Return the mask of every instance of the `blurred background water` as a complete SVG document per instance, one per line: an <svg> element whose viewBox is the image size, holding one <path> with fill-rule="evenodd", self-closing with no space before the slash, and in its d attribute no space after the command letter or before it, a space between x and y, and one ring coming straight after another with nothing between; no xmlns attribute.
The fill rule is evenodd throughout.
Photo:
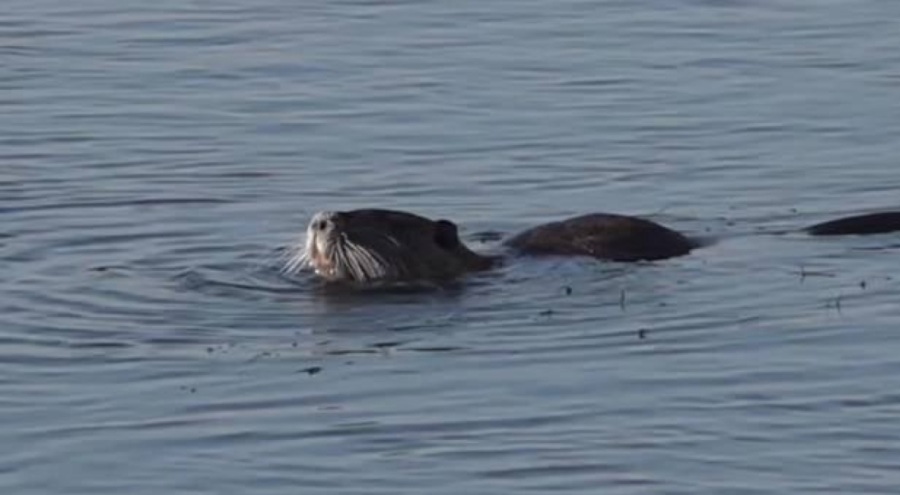
<svg viewBox="0 0 900 495"><path fill-rule="evenodd" d="M876 1L583 1L220 1L7 0L0 14L0 235L0 490L15 494L300 493L728 493L895 493L900 481L900 370L896 272L900 237L809 239L790 230L837 216L898 206L900 139L900 4ZM643 214L683 231L717 240L684 258L650 264L520 259L451 291L340 296L319 291L308 277L285 279L276 264L316 210L375 206L400 208L457 221L474 248L492 250L473 236L483 230L507 232L590 210Z"/></svg>

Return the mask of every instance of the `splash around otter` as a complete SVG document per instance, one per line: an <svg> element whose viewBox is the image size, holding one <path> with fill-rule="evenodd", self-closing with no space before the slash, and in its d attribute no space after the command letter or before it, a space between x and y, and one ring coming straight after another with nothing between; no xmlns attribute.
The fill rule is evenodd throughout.
<svg viewBox="0 0 900 495"><path fill-rule="evenodd" d="M315 213L307 228L305 242L296 249L286 266L288 272L308 267L326 281L360 285L426 282L440 283L455 280L468 273L487 270L497 265L501 257L478 254L468 248L459 238L457 224L445 219L434 220L405 211L382 209L361 209ZM536 226L507 239L503 244L516 253L529 255L589 256L597 259L622 262L662 260L688 254L701 244L683 234L645 218L607 213L592 213ZM815 236L875 234L900 230L900 212L883 212L841 218L807 227L803 231Z"/></svg>

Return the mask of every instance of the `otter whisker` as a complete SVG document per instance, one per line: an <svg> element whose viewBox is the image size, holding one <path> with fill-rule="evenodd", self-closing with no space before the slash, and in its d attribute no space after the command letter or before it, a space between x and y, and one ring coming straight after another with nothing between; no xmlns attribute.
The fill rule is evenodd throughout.
<svg viewBox="0 0 900 495"><path fill-rule="evenodd" d="M346 269L346 263L339 244L336 243L328 245L326 250L320 253L320 259L324 258L327 262L324 267L320 267L320 269L324 268L326 276L342 276Z"/></svg>
<svg viewBox="0 0 900 495"><path fill-rule="evenodd" d="M387 274L386 266L389 266L382 257L363 247L357 244L348 243L347 248L354 265L363 276L363 278L370 279L384 278Z"/></svg>
<svg viewBox="0 0 900 495"><path fill-rule="evenodd" d="M402 278L413 271L409 264L409 254L403 244L399 243L395 238L389 236L385 236L384 240L391 245L391 249L366 249L366 253L374 258L373 262L377 265L379 272L382 276L390 276L396 278Z"/></svg>
<svg viewBox="0 0 900 495"><path fill-rule="evenodd" d="M362 280L372 280L384 278L390 273L386 269L388 265L385 259L376 253L358 244L348 242L346 246L347 250L348 258L352 260L354 267Z"/></svg>
<svg viewBox="0 0 900 495"><path fill-rule="evenodd" d="M346 235L342 237L342 243L345 247L347 256L353 258L354 264L363 279L374 279L384 277L387 273L386 268L390 265L378 250L373 249L364 244L358 242L354 239Z"/></svg>
<svg viewBox="0 0 900 495"><path fill-rule="evenodd" d="M397 238L392 235L387 234L389 235L385 235L382 237L395 247L400 248L402 248L402 244Z"/></svg>
<svg viewBox="0 0 900 495"><path fill-rule="evenodd" d="M311 265L308 243L298 243L286 250L282 257L282 267L281 272L287 274L294 274Z"/></svg>
<svg viewBox="0 0 900 495"><path fill-rule="evenodd" d="M350 272L351 278L357 281L366 281L366 274L358 262L356 257L352 253L348 252L348 247L346 243L341 242L336 250L336 261L335 266L345 269Z"/></svg>
<svg viewBox="0 0 900 495"><path fill-rule="evenodd" d="M365 269L360 263L360 256L356 253L351 244L342 243L341 250L343 263L349 271L353 279L357 281L365 281L368 279L368 275Z"/></svg>

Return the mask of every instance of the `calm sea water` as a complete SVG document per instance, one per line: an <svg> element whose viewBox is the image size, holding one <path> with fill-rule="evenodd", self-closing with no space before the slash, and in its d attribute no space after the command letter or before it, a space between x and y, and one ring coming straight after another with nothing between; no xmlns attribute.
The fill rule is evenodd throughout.
<svg viewBox="0 0 900 495"><path fill-rule="evenodd" d="M900 236L811 240L791 230L836 216L897 206L900 187L900 3L879 1L400 1L6 0L0 20L0 492L13 494L580 493L638 494L895 493L900 483L900 348L897 272ZM316 210L389 206L455 220L475 249L493 249L474 235L485 230L508 232L590 210L640 214L717 242L684 258L649 264L520 259L453 290L422 293L339 295L320 291L308 276L280 276L277 261Z"/></svg>

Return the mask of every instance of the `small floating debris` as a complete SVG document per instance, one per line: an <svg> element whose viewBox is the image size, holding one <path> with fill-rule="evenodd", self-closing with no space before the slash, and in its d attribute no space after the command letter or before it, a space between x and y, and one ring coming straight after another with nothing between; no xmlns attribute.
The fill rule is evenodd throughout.
<svg viewBox="0 0 900 495"><path fill-rule="evenodd" d="M398 341L386 341L384 342L375 342L369 346L377 349L391 349L402 345L406 342Z"/></svg>
<svg viewBox="0 0 900 495"><path fill-rule="evenodd" d="M278 353L270 351L261 351L254 355L249 358L245 363L251 363L255 362L264 358L274 357L278 357Z"/></svg>
<svg viewBox="0 0 900 495"><path fill-rule="evenodd" d="M801 284L805 279L807 277L814 276L823 277L827 277L832 278L836 276L834 273L821 271L807 271L804 266L801 265L799 271L793 273L797 273L800 277Z"/></svg>
<svg viewBox="0 0 900 495"><path fill-rule="evenodd" d="M311 366L313 367L309 367L298 370L299 373L305 373L309 375L313 375L317 374L322 371L322 367L318 366Z"/></svg>
<svg viewBox="0 0 900 495"><path fill-rule="evenodd" d="M842 301L843 295L839 295L835 297L834 301L826 304L827 309L828 308L833 308L838 312L836 313L842 314Z"/></svg>

